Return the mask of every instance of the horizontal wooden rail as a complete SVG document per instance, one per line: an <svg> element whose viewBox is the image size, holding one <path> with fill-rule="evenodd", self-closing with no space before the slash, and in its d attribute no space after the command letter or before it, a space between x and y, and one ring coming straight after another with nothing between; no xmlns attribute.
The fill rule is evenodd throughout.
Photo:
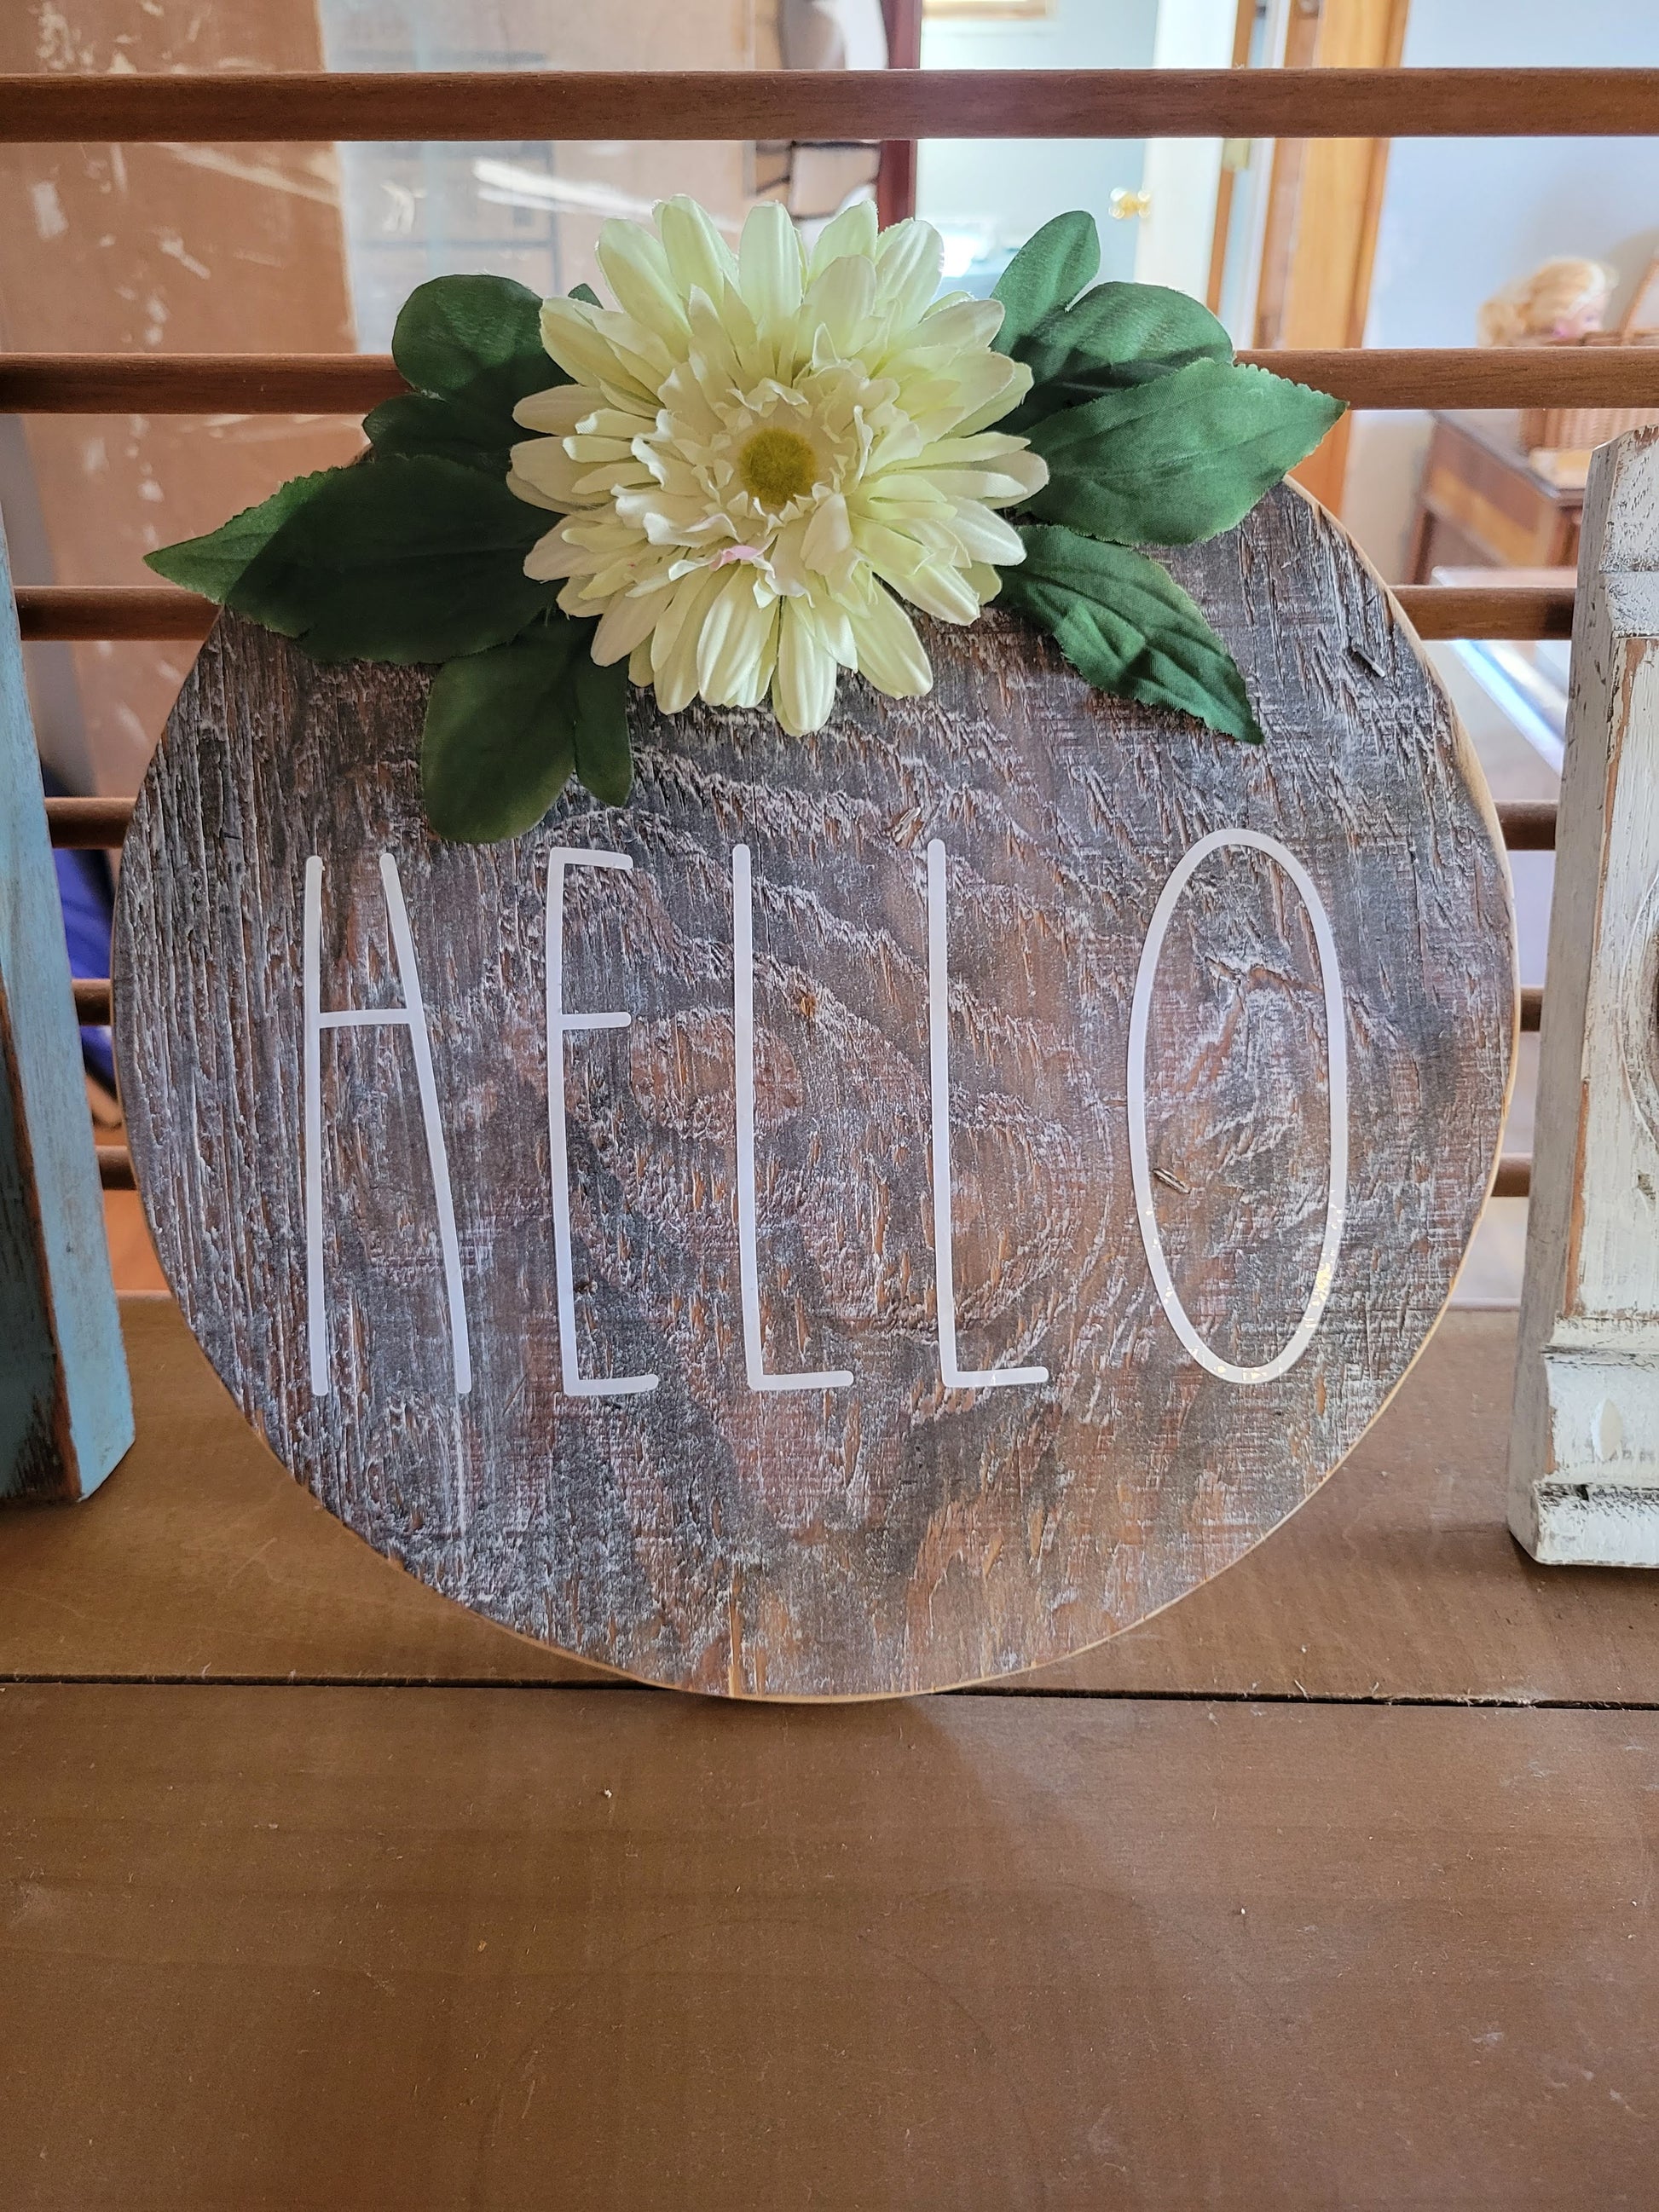
<svg viewBox="0 0 1659 2212"><path fill-rule="evenodd" d="M1095 70L418 72L38 75L0 76L0 142L549 141L552 140L714 141L1037 137L1373 137L1659 135L1659 71L1653 69L1328 69L1311 70Z"/></svg>
<svg viewBox="0 0 1659 2212"><path fill-rule="evenodd" d="M21 635L27 640L200 639L205 635L218 610L206 599L170 587L23 586L15 593ZM1395 595L1415 629L1425 638L1540 639L1571 637L1574 595L1571 587L1409 586L1397 588Z"/></svg>
<svg viewBox="0 0 1659 2212"><path fill-rule="evenodd" d="M1409 586L1395 587L1395 596L1419 635L1425 639L1468 638L1523 640L1565 639L1571 636L1575 595L1571 587Z"/></svg>
<svg viewBox="0 0 1659 2212"><path fill-rule="evenodd" d="M21 635L26 640L198 640L205 636L218 610L212 602L196 594L171 587L19 586L16 599Z"/></svg>
<svg viewBox="0 0 1659 2212"><path fill-rule="evenodd" d="M104 1188L128 1190L137 1188L130 1152L125 1146L99 1145L96 1149L101 1183ZM1504 1155L1500 1158L1491 1195L1498 1198L1528 1197L1530 1187L1530 1158L1525 1156Z"/></svg>
<svg viewBox="0 0 1659 2212"><path fill-rule="evenodd" d="M125 1146L100 1145L96 1148L101 1184L105 1189L136 1189L136 1182L130 1153ZM1531 1160L1528 1156L1505 1155L1500 1158L1491 1195L1498 1198L1525 1198L1529 1194Z"/></svg>
<svg viewBox="0 0 1659 2212"><path fill-rule="evenodd" d="M46 804L52 844L64 848L119 847L130 823L133 803L130 799L100 798L48 798ZM1555 842L1556 808L1553 803L1501 804L1496 810L1505 843L1510 850L1553 850Z"/></svg>
<svg viewBox="0 0 1659 2212"><path fill-rule="evenodd" d="M283 413L362 415L381 399L408 389L387 355L124 355L0 353L0 413L191 414ZM1659 412L1659 347L1545 347L1510 349L1363 349L1246 352L1238 357L1370 410L1517 408L1534 405L1650 407Z"/></svg>
<svg viewBox="0 0 1659 2212"><path fill-rule="evenodd" d="M1510 851L1554 851L1556 839L1557 810L1554 802L1503 803L1496 808L1504 842Z"/></svg>
<svg viewBox="0 0 1659 2212"><path fill-rule="evenodd" d="M73 848L118 848L125 838L131 817L133 800L123 798L79 798L48 797L46 805L52 843L54 847Z"/></svg>
<svg viewBox="0 0 1659 2212"><path fill-rule="evenodd" d="M109 978L88 979L76 978L74 983L75 1003L78 1021L87 1024L107 1026L112 1019L112 988ZM1520 993L1520 1027L1522 1032L1536 1033L1540 1026L1542 989L1529 987Z"/></svg>
<svg viewBox="0 0 1659 2212"><path fill-rule="evenodd" d="M106 1190L134 1190L137 1187L131 1154L125 1146L100 1145L95 1147L101 1186Z"/></svg>

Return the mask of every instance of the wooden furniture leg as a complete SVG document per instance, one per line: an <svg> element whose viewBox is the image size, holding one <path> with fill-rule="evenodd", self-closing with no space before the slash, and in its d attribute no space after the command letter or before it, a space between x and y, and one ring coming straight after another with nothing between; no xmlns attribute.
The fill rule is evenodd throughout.
<svg viewBox="0 0 1659 2212"><path fill-rule="evenodd" d="M0 536L0 1498L81 1498L100 1484L131 1443L135 1428L111 1273L69 965L3 538Z"/></svg>
<svg viewBox="0 0 1659 2212"><path fill-rule="evenodd" d="M1582 536L1572 681L1540 1047L1540 1073L1510 1462L1510 1524L1520 1542L1540 1562L1659 1566L1659 428L1632 431L1599 450L1591 466Z"/></svg>

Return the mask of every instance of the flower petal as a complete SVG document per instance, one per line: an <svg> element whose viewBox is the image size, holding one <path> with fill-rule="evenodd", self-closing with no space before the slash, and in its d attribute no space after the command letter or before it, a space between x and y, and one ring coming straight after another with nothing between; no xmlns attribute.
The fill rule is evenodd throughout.
<svg viewBox="0 0 1659 2212"><path fill-rule="evenodd" d="M848 616L857 647L859 672L883 693L896 697L923 696L933 688L932 667L909 616L891 594L878 586L863 607L850 610Z"/></svg>
<svg viewBox="0 0 1659 2212"><path fill-rule="evenodd" d="M787 733L799 737L822 727L829 719L834 705L837 671L836 657L821 637L817 621L804 600L793 598L781 603L775 672L772 683L772 702L778 719Z"/></svg>
<svg viewBox="0 0 1659 2212"><path fill-rule="evenodd" d="M943 265L943 240L933 225L915 217L894 225L881 234L876 254L880 302L891 315L893 328L897 331L918 321L938 292Z"/></svg>
<svg viewBox="0 0 1659 2212"><path fill-rule="evenodd" d="M664 586L637 595L625 592L612 599L605 610L592 640L592 658L597 665L605 665L630 656L637 644L648 636L666 605Z"/></svg>
<svg viewBox="0 0 1659 2212"><path fill-rule="evenodd" d="M574 431L577 422L602 404L602 396L595 388L579 383L566 383L529 395L519 401L514 410L514 420L523 428L546 435L562 437Z"/></svg>
<svg viewBox="0 0 1659 2212"><path fill-rule="evenodd" d="M773 654L767 654L767 647L773 642L779 603L769 594L763 606L757 592L752 570L743 563L729 571L702 620L697 641L698 689L710 704L746 704L763 695L764 684L756 691L757 672L765 654L769 681Z"/></svg>
<svg viewBox="0 0 1659 2212"><path fill-rule="evenodd" d="M841 210L821 230L813 246L808 274L815 281L837 258L851 256L868 258L874 255L878 234L878 216L873 199L860 199Z"/></svg>
<svg viewBox="0 0 1659 2212"><path fill-rule="evenodd" d="M1017 531L1000 516L975 500L959 501L951 529L958 545L969 562L1014 564L1025 558L1024 545Z"/></svg>
<svg viewBox="0 0 1659 2212"><path fill-rule="evenodd" d="M594 324L596 311L580 302L556 297L544 302L540 318L543 343L551 357L578 383L620 393L625 400L654 405L657 390L629 367Z"/></svg>
<svg viewBox="0 0 1659 2212"><path fill-rule="evenodd" d="M613 219L601 225L597 246L598 258L619 305L627 314L662 339L674 352L683 352L690 336L681 291L676 289L663 243L641 224Z"/></svg>
<svg viewBox="0 0 1659 2212"><path fill-rule="evenodd" d="M583 550L567 538L562 526L554 529L536 542L524 562L524 574L532 580L547 581L574 576L582 572L586 559Z"/></svg>
<svg viewBox="0 0 1659 2212"><path fill-rule="evenodd" d="M708 214L694 200L682 194L660 203L655 212L669 270L683 299L696 288L711 297L718 297L724 284L738 281L738 263Z"/></svg>
<svg viewBox="0 0 1659 2212"><path fill-rule="evenodd" d="M786 209L776 202L762 202L752 208L745 222L738 250L739 291L759 326L772 330L794 316L801 305L803 271L800 239Z"/></svg>
<svg viewBox="0 0 1659 2212"><path fill-rule="evenodd" d="M592 504L594 497L578 489L582 471L567 453L560 439L543 436L516 443L511 450L511 471L508 477L509 488L527 502L563 511Z"/></svg>

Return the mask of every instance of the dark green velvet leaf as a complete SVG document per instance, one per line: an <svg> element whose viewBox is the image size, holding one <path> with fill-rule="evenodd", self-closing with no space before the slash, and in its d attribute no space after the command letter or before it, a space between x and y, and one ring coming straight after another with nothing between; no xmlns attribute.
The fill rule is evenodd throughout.
<svg viewBox="0 0 1659 2212"><path fill-rule="evenodd" d="M546 513L520 501L504 483L448 459L393 455L333 472L285 522L237 580L225 603L286 635L321 660L445 661L507 641L554 605L557 586L524 577L524 556L550 524Z"/></svg>
<svg viewBox="0 0 1659 2212"><path fill-rule="evenodd" d="M523 434L509 417L494 422L490 444L479 443L477 423L467 410L446 398L422 393L398 394L378 404L363 421L376 458L431 454L500 477L509 469L511 443Z"/></svg>
<svg viewBox="0 0 1659 2212"><path fill-rule="evenodd" d="M1109 392L1047 416L1030 432L1032 447L1049 463L1050 482L1030 502L1032 513L1100 538L1122 543L1185 544L1207 538L1240 521L1264 493L1316 446L1344 411L1340 402L1256 368L1203 358L1149 383Z"/></svg>
<svg viewBox="0 0 1659 2212"><path fill-rule="evenodd" d="M610 806L625 804L632 790L633 773L626 712L628 682L625 661L599 667L592 660L585 643L574 672L576 769L582 785L597 799Z"/></svg>
<svg viewBox="0 0 1659 2212"><path fill-rule="evenodd" d="M588 628L560 616L509 643L447 662L434 679L423 725L421 763L422 793L428 819L435 835L463 842L488 842L520 834L539 822L567 784L574 766L574 664L586 657Z"/></svg>
<svg viewBox="0 0 1659 2212"><path fill-rule="evenodd" d="M1117 696L1177 710L1235 739L1258 743L1261 738L1237 665L1189 595L1158 563L1134 548L1097 542L1064 527L1033 526L1022 530L1027 559L1004 571L1000 603L1025 612L1054 636L1068 660L1091 684Z"/></svg>
<svg viewBox="0 0 1659 2212"><path fill-rule="evenodd" d="M1103 392L1150 381L1202 359L1231 362L1232 343L1224 326L1195 300L1164 287L1110 282L1097 287L1070 307L1050 313L1014 349L1015 356L1033 370L1032 392L1002 427L1020 434L1061 407L1078 404Z"/></svg>
<svg viewBox="0 0 1659 2212"><path fill-rule="evenodd" d="M1021 247L997 282L992 296L1005 306L1004 320L994 343L1001 352L1020 358L1019 345L1051 313L1067 306L1098 272L1100 253L1098 233L1092 216L1082 211L1073 211L1051 219Z"/></svg>
<svg viewBox="0 0 1659 2212"><path fill-rule="evenodd" d="M162 548L145 556L145 564L168 581L224 605L246 568L284 526L339 470L327 470L288 481L262 503L240 512L210 533Z"/></svg>
<svg viewBox="0 0 1659 2212"><path fill-rule="evenodd" d="M415 391L387 400L370 412L363 426L378 453L433 453L504 476L510 447L526 434L514 422L513 409L521 398L570 380L547 354L540 337L541 300L534 292L510 279L486 275L456 275L434 279L414 290L399 313L392 341L394 362Z"/></svg>

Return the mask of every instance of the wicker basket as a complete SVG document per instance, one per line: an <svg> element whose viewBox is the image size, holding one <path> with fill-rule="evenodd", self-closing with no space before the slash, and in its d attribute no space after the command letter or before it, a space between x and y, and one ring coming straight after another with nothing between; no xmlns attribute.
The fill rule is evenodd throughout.
<svg viewBox="0 0 1659 2212"><path fill-rule="evenodd" d="M1659 422L1659 409L1584 407L1542 407L1521 410L1520 441L1524 450L1581 451L1598 446L1626 431ZM1550 343L1578 345L1655 344L1655 335L1623 327L1615 331L1593 331L1577 339L1545 341Z"/></svg>
<svg viewBox="0 0 1659 2212"><path fill-rule="evenodd" d="M1521 411L1521 443L1527 451L1542 449L1574 451L1592 448L1627 430L1659 422L1659 410L1625 408L1532 408Z"/></svg>

